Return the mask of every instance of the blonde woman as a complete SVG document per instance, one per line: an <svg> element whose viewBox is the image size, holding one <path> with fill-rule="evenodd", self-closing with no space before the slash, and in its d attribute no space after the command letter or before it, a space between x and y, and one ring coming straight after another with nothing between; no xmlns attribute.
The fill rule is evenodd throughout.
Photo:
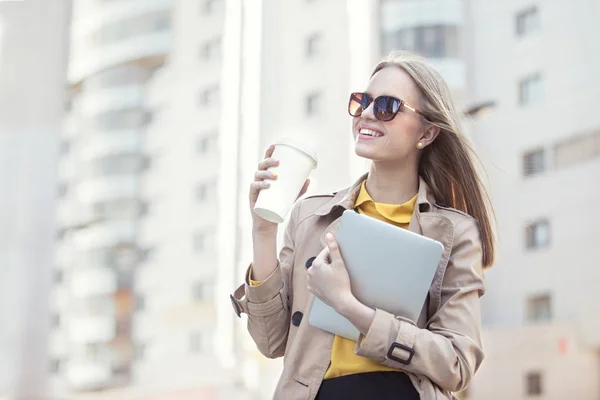
<svg viewBox="0 0 600 400"><path fill-rule="evenodd" d="M253 214L253 261L242 284L231 298L237 314L248 313L248 331L262 353L269 358L284 357L284 368L273 398L286 400L303 399L451 399L455 393L466 388L484 357L481 343L480 298L484 292L484 269L492 265L494 257L494 237L491 225L491 206L475 168L470 149L459 128L458 117L446 85L440 75L422 58L402 52L393 52L377 65L364 92L350 94L348 111L352 115L356 155L372 160L369 171L350 188L336 193L308 197L296 202L285 232L283 247L278 258L276 252L277 226ZM334 238L338 220L345 209L355 209L359 212L440 241L445 249L418 321L410 321L360 303L352 294L348 274ZM307 318L314 295L352 322L361 333L357 343L312 327ZM272 145L260 163L250 190L251 210L260 190L268 190L270 175L267 168L279 165L272 157ZM299 196L307 190L307 181Z"/></svg>

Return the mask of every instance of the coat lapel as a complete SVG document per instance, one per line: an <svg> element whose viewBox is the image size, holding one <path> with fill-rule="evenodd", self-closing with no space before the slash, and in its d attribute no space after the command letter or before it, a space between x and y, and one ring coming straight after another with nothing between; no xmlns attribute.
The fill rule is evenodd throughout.
<svg viewBox="0 0 600 400"><path fill-rule="evenodd" d="M353 208L361 187L362 182L368 177L368 172L358 179L350 188L338 193L332 202L325 205L316 211L315 214L322 216L332 215L336 218L327 227L320 236L320 242L323 247L326 247L325 236L328 233L336 234L340 224L343 211L345 211Z"/></svg>
<svg viewBox="0 0 600 400"><path fill-rule="evenodd" d="M449 218L439 213L433 212L421 214L420 227L422 231L422 235L439 242L443 245L444 250L433 279L430 289L430 300L428 316L433 315L441 306L441 290L443 278L449 261L454 239L454 227Z"/></svg>

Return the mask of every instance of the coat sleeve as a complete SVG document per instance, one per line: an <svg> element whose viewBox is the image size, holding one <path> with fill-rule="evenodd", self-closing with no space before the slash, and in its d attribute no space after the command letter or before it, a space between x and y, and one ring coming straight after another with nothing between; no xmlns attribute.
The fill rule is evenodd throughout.
<svg viewBox="0 0 600 400"><path fill-rule="evenodd" d="M287 226L284 233L282 249L279 254L277 266L268 278L256 285L251 285L249 281L249 268L245 274L245 283L240 286L231 297L234 307L238 315L243 312L248 315L247 327L260 352L268 358L277 358L284 355L289 330L291 297L290 278L294 260L294 244L300 205L300 200L294 206Z"/></svg>
<svg viewBox="0 0 600 400"><path fill-rule="evenodd" d="M481 341L481 323L480 298L484 292L484 281L482 263L482 251L478 226L472 218L462 222L456 227L454 244L444 276L441 289L442 305L428 322L426 329L419 328L412 322L378 309L366 336L360 336L356 349L356 354L378 361L387 366L426 376L442 389L450 391L459 391L465 389L484 358Z"/></svg>

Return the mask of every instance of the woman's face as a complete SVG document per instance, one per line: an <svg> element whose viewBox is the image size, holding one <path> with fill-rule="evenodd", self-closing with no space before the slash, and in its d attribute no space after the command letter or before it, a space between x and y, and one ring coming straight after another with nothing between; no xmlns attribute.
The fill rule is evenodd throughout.
<svg viewBox="0 0 600 400"><path fill-rule="evenodd" d="M357 117L353 117L353 134L355 141L355 151L358 156L376 161L395 164L404 164L411 161L417 162L420 150L416 146L420 140L424 146L430 143L426 139L422 119L419 115L403 107L391 121L380 121L375 118L373 108L373 102ZM419 111L421 98L418 89L410 76L399 67L386 67L376 73L371 79L365 91L373 98L383 95L392 96L403 100ZM363 135L369 130L377 132L378 137Z"/></svg>

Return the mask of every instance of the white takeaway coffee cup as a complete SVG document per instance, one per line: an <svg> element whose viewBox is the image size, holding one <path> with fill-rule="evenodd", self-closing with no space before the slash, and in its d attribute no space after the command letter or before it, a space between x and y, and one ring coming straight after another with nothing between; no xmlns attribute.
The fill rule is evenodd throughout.
<svg viewBox="0 0 600 400"><path fill-rule="evenodd" d="M301 142L290 139L281 139L276 142L272 158L280 161L278 166L267 169L277 174L277 179L272 180L268 180L270 187L260 191L254 208L254 212L263 219L276 223L282 223L293 205L311 171L317 167L318 160L315 151L305 144Z"/></svg>

